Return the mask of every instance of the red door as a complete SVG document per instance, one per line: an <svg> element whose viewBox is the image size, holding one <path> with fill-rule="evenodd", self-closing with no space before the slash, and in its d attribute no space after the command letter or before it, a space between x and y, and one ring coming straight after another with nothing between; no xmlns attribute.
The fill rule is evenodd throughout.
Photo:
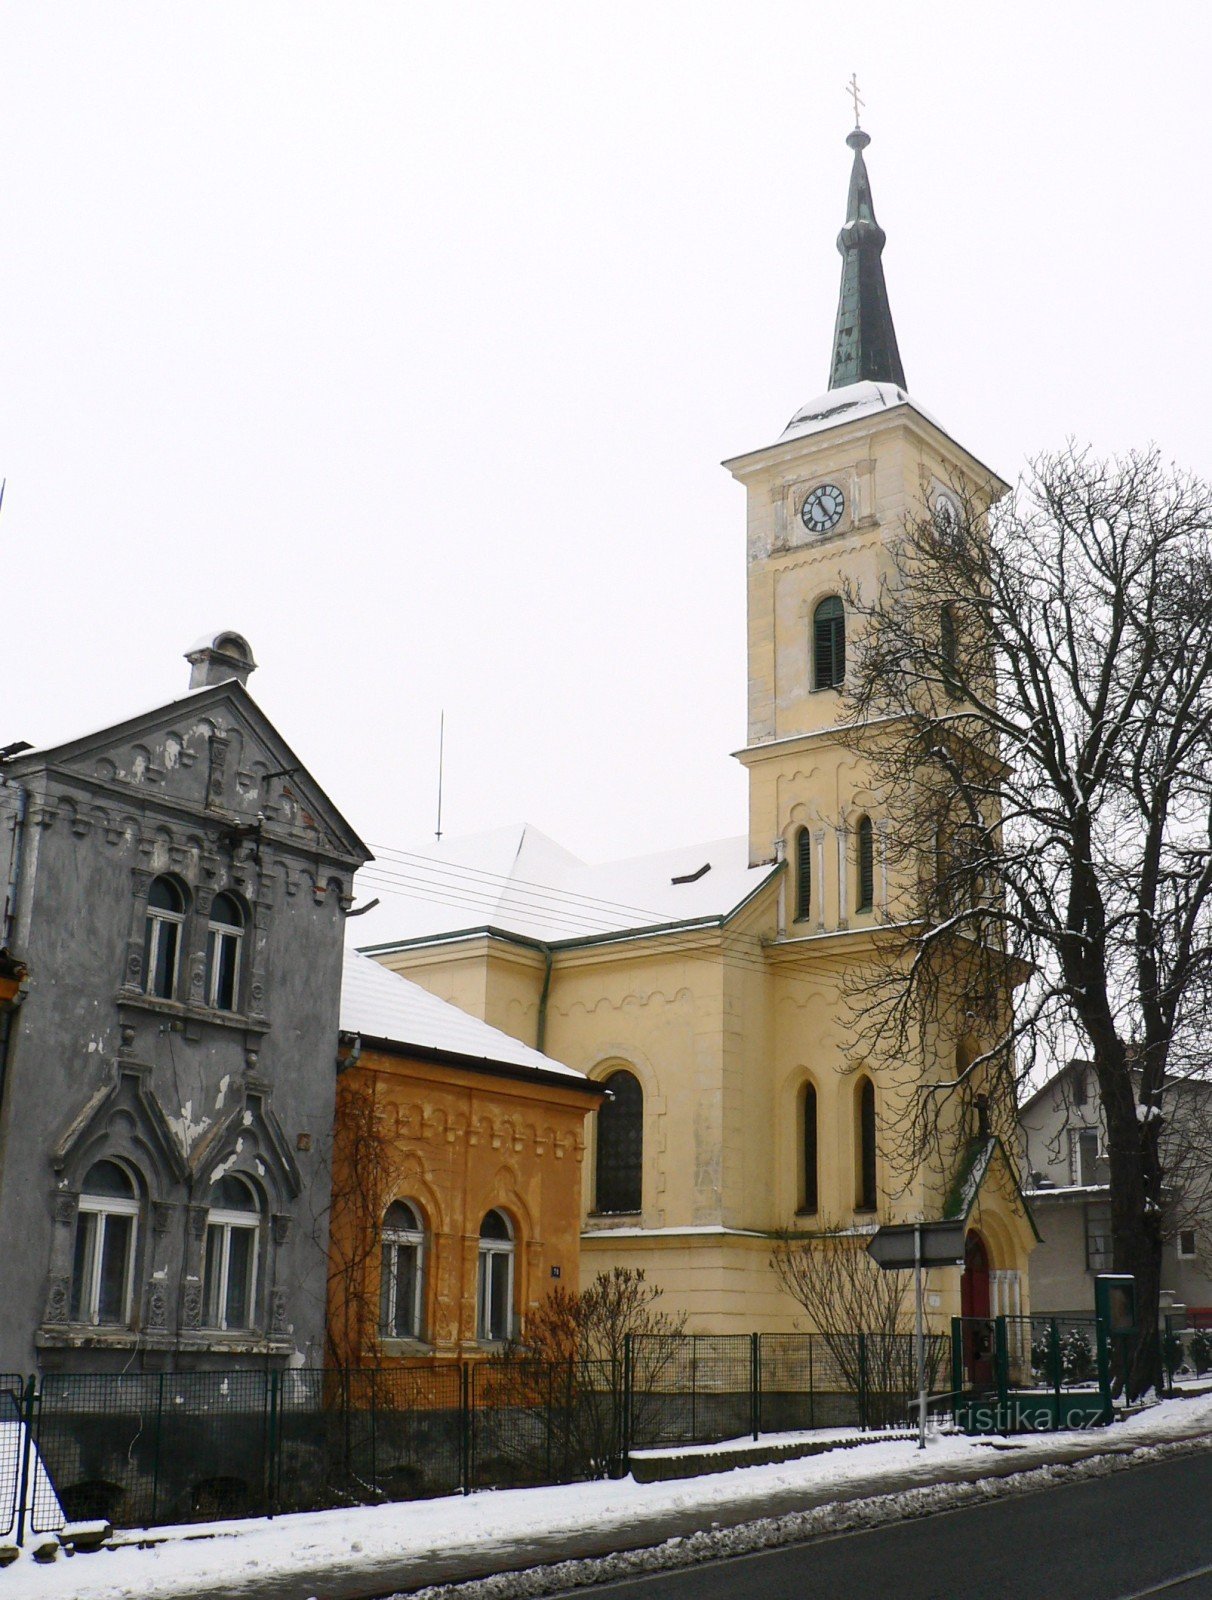
<svg viewBox="0 0 1212 1600"><path fill-rule="evenodd" d="M965 1245L965 1265L961 1280L961 1314L964 1319L964 1360L967 1379L976 1389L990 1389L993 1385L993 1326L990 1320L990 1286L988 1253L980 1235L974 1230L967 1233Z"/></svg>

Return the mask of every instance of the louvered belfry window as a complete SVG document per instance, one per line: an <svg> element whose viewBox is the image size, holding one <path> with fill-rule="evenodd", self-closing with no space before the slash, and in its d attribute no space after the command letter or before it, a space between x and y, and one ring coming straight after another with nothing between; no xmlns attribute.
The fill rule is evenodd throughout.
<svg viewBox="0 0 1212 1600"><path fill-rule="evenodd" d="M816 608L813 620L813 685L814 689L838 688L843 684L845 673L845 626L843 604L838 596L830 596L820 602Z"/></svg>
<svg viewBox="0 0 1212 1600"><path fill-rule="evenodd" d="M857 824L857 911L872 910L874 899L874 845L872 821L865 815Z"/></svg>
<svg viewBox="0 0 1212 1600"><path fill-rule="evenodd" d="M598 1110L596 1180L596 1212L605 1214L638 1213L642 1207L643 1124L643 1093L638 1079L629 1071L617 1070L604 1080L603 1086L612 1096Z"/></svg>
<svg viewBox="0 0 1212 1600"><path fill-rule="evenodd" d="M808 828L804 827L799 829L796 836L795 857L796 882L795 889L795 920L802 921L809 919L811 902L811 836Z"/></svg>

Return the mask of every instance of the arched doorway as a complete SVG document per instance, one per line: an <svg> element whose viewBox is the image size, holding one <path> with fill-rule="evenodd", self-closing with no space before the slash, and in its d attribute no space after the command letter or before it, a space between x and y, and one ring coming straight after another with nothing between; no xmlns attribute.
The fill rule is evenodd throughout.
<svg viewBox="0 0 1212 1600"><path fill-rule="evenodd" d="M990 1272L988 1252L984 1241L978 1232L970 1229L965 1238L965 1262L961 1280L961 1314L964 1319L963 1330L964 1360L967 1380L977 1389L987 1389L993 1386L994 1332L990 1317Z"/></svg>

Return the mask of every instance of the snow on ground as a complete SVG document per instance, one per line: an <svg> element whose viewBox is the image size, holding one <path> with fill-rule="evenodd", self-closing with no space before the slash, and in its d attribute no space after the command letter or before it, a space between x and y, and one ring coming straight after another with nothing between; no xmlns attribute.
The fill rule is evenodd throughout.
<svg viewBox="0 0 1212 1600"><path fill-rule="evenodd" d="M996 1454L989 1442L949 1433L931 1435L925 1453L906 1440L890 1440L788 1462L739 1469L709 1476L643 1485L627 1480L494 1492L377 1506L121 1534L122 1548L35 1565L27 1556L0 1575L2 1600L150 1600L229 1593L248 1582L301 1576L328 1566L345 1568L448 1557L453 1549L483 1563L498 1554L503 1567L513 1543L619 1529L620 1542L634 1542L634 1529L651 1517L701 1511L704 1529L711 1526L713 1508L751 1498L756 1519L772 1496L790 1490L810 1499L835 1492L842 1497L859 1482L865 1495L879 1494L878 1477L898 1490L882 1516L909 1515L986 1492L983 1483L929 1487L946 1472L1013 1460L1027 1469L1039 1461L1081 1457L1105 1441L1108 1446L1152 1445L1212 1427L1212 1395L1166 1401L1106 1430L1020 1437L1006 1444L1017 1456ZM862 1522L859 1511L821 1522L823 1509L702 1535L627 1558L633 1563L675 1564L713 1554L737 1553L747 1537L768 1543ZM493 1579L458 1592L483 1597L551 1593L554 1573L563 1588L591 1580L604 1563L574 1562L527 1582L528 1574L514 1575L506 1586ZM776 1446L781 1436L763 1434L762 1443Z"/></svg>

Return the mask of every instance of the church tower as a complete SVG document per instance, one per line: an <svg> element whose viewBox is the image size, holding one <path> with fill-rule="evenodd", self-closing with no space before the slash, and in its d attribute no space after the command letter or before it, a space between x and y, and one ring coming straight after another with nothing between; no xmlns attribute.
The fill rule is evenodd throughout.
<svg viewBox="0 0 1212 1600"><path fill-rule="evenodd" d="M790 877L779 934L800 937L872 927L889 900L877 805L861 763L840 742L848 631L845 596L848 585L872 593L887 565L888 550L908 518L920 516L941 498L994 498L1006 487L908 394L881 259L886 237L876 218L864 153L870 137L857 126L846 139L853 157L845 222L837 238L842 272L827 392L801 406L774 443L724 463L747 491L748 726L746 746L738 755L750 774L749 845L752 864L786 857Z"/></svg>

